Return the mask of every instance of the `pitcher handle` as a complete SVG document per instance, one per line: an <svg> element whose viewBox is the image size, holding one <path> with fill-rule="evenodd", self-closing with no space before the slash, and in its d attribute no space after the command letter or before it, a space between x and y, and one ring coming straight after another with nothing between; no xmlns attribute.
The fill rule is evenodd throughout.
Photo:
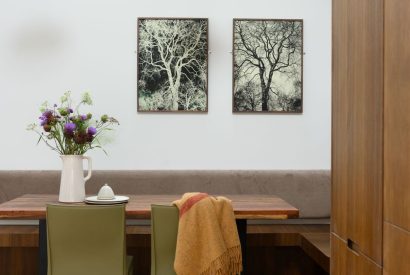
<svg viewBox="0 0 410 275"><path fill-rule="evenodd" d="M87 167L88 169L88 173L86 177L84 179L85 182L91 178L92 174L92 161L91 157L87 156L82 156L83 159L87 159L87 163L88 163Z"/></svg>

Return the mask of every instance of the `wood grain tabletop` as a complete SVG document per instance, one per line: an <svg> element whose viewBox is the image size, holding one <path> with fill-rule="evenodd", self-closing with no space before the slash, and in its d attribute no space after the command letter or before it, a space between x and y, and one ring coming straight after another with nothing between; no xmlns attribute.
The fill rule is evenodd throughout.
<svg viewBox="0 0 410 275"><path fill-rule="evenodd" d="M282 199L278 197L269 195L233 195L225 194L224 196L231 199L236 219L280 219L297 218L299 215L299 210ZM0 219L44 219L46 216L46 204L64 204L58 202L58 196L47 194L28 194L0 204ZM126 215L127 219L150 219L151 204L171 205L173 201L178 200L182 195L128 195L124 194L130 198L126 206ZM85 205L85 203L72 203L72 205Z"/></svg>

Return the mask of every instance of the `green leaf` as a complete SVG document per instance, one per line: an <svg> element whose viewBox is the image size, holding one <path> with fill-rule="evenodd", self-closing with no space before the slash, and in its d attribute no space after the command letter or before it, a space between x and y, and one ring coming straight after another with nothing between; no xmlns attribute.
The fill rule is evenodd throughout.
<svg viewBox="0 0 410 275"><path fill-rule="evenodd" d="M36 145L38 145L40 142L42 138L42 136L40 135Z"/></svg>

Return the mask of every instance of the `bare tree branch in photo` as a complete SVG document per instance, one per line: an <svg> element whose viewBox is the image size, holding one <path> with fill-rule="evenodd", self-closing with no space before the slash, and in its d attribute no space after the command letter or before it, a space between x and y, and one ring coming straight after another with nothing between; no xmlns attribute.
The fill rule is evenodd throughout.
<svg viewBox="0 0 410 275"><path fill-rule="evenodd" d="M169 98L163 100L166 104L165 109L175 111L179 110L181 107L185 110L189 110L189 106L185 104L178 104L184 101L180 100L181 88L187 82L194 83L197 85L199 92L206 94L207 46L207 21L198 19L162 19L158 20L152 19L141 19L139 22L139 81L144 80L151 83L151 91L160 90L154 85L160 85L160 89L168 89ZM205 102L202 106L202 110L206 110L206 95Z"/></svg>
<svg viewBox="0 0 410 275"><path fill-rule="evenodd" d="M299 21L285 20L234 20L234 73L235 91L241 85L240 82L248 83L250 78L257 76L261 94L261 111L271 111L272 100L272 94L276 102L284 94L277 94L272 88L272 84L276 76L282 75L294 79L301 79L302 32L302 23Z"/></svg>
<svg viewBox="0 0 410 275"><path fill-rule="evenodd" d="M260 90L256 82L251 80L240 86L239 85L238 89L235 94L234 106L234 110L237 111L245 110L246 111L259 111L261 106L262 100Z"/></svg>
<svg viewBox="0 0 410 275"><path fill-rule="evenodd" d="M190 80L189 81L183 84L182 85L180 94L179 99L179 105L183 106L185 110L201 110L205 109L206 105L206 93L198 89L194 83Z"/></svg>

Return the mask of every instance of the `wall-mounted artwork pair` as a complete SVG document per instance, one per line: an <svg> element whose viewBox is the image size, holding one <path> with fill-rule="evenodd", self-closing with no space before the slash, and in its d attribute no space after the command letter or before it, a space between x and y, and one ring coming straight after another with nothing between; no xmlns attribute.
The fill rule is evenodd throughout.
<svg viewBox="0 0 410 275"><path fill-rule="evenodd" d="M208 112L208 19L202 18L138 18L138 111L143 112ZM240 19L233 19L233 69L232 108L233 112L297 113L302 113L303 99L303 20Z"/></svg>

